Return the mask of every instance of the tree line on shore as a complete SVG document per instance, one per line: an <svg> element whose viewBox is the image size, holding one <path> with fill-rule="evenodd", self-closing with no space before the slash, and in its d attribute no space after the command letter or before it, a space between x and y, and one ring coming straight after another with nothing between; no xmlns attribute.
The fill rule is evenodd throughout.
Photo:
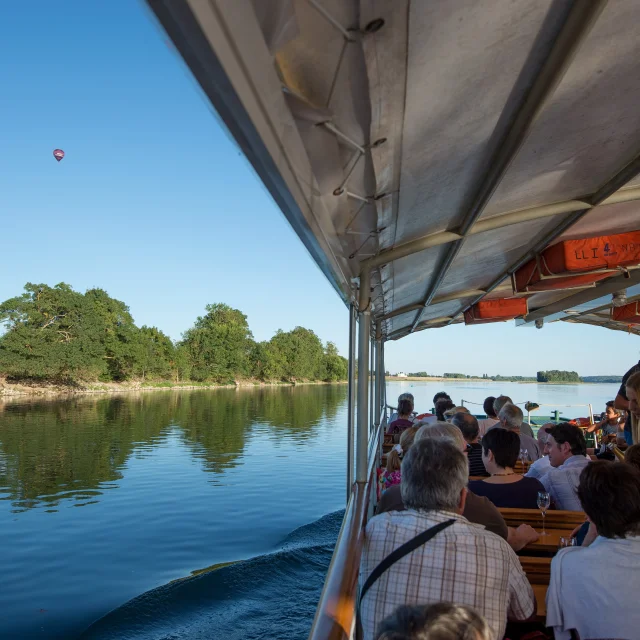
<svg viewBox="0 0 640 640"><path fill-rule="evenodd" d="M110 297L103 289L91 289L82 294L63 282L55 286L27 283L23 294L0 303L0 323L5 329L0 338L0 375L11 381L35 381L72 384L84 382L122 382L130 380L155 381L229 383L239 379L253 378L268 381L338 381L347 379L347 361L332 342L323 343L313 331L299 326L288 332L280 330L268 341L254 341L246 316L240 311L221 303L207 305L205 313L175 342L156 327L136 326L126 303Z"/></svg>

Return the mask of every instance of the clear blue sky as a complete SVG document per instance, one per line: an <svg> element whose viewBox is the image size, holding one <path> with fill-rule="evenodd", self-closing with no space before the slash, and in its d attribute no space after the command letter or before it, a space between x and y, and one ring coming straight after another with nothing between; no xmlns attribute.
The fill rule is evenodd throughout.
<svg viewBox="0 0 640 640"><path fill-rule="evenodd" d="M209 302L224 302L244 311L257 340L267 339L279 328L287 330L299 325L313 329L322 339L335 341L344 355L347 345L347 312L220 124L176 52L141 1L123 0L104 2L26 0L0 3L0 52L2 147L0 158L0 231L2 235L0 300L19 294L27 281L54 284L64 281L81 291L97 285L128 304L137 323L155 325L177 340ZM442 372L531 374L542 368L572 368L582 374L621 373L638 360L640 341L633 336L589 327L546 326L542 331L517 329L508 323L467 329L460 327L424 332L387 346L387 366L392 370ZM56 146L65 150L66 158L58 164L51 153Z"/></svg>

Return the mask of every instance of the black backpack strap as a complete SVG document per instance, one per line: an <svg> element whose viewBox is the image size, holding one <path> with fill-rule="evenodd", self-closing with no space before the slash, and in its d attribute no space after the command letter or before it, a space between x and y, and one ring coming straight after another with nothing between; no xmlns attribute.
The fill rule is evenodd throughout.
<svg viewBox="0 0 640 640"><path fill-rule="evenodd" d="M361 603L366 593L385 571L401 559L419 547L423 545L440 532L455 523L456 519L451 519L447 521L434 526L419 534L396 549L379 563L379 564L372 572L364 584L360 594L359 603Z"/></svg>

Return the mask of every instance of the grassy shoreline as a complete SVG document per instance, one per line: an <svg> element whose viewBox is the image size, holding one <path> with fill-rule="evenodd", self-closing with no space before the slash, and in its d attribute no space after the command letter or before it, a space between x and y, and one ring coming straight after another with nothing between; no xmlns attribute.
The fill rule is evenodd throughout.
<svg viewBox="0 0 640 640"><path fill-rule="evenodd" d="M86 383L75 385L51 384L27 384L0 382L0 401L29 398L52 399L77 395L106 394L116 394L136 392L160 391L203 390L239 388L245 389L271 387L286 387L308 385L346 384L346 381L329 382L319 381L306 381L284 382L279 381L267 382L251 379L239 381L233 384L195 383L146 382L102 383Z"/></svg>

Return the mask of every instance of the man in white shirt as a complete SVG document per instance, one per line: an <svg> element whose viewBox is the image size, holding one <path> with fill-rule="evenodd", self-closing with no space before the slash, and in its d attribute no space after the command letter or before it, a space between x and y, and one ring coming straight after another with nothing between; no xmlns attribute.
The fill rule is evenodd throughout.
<svg viewBox="0 0 640 640"><path fill-rule="evenodd" d="M541 457L541 453L538 447L538 443L533 438L521 433L520 429L523 417L523 411L516 405L508 403L503 406L498 415L502 427L506 429L517 433L520 439L520 448L523 452L526 448L527 454L528 461L536 461Z"/></svg>
<svg viewBox="0 0 640 640"><path fill-rule="evenodd" d="M401 488L403 501L408 510L387 512L372 518L367 525L360 569L361 589L378 565L394 551L420 534L437 525L448 525L428 541L392 564L372 585L362 598L361 615L365 640L372 640L380 622L402 605L425 605L443 601L472 606L488 621L494 640L502 640L508 619L525 620L536 611L533 591L514 552L505 540L477 525L471 523L461 515L467 497L468 465L466 457L452 441L444 438L425 438L415 442L403 460Z"/></svg>
<svg viewBox="0 0 640 640"><path fill-rule="evenodd" d="M526 474L527 477L531 477L539 479L547 473L551 468L549 457L545 452L548 439L548 434L547 429L555 426L556 423L546 423L539 428L537 435L537 441L539 449L544 455L533 463Z"/></svg>
<svg viewBox="0 0 640 640"><path fill-rule="evenodd" d="M586 456L586 442L582 431L579 427L565 423L561 423L547 429L548 439L544 452L548 454L552 469L547 472L540 480L549 493L556 508L563 510L581 511L582 507L577 492L581 471L591 462Z"/></svg>
<svg viewBox="0 0 640 640"><path fill-rule="evenodd" d="M547 626L553 627L556 640L570 640L572 630L577 631L580 638L613 638L631 640L640 637L640 608L636 605L640 586L640 471L630 465L597 460L587 465L581 472L578 494L587 517L597 528L598 536L589 547L571 547L560 550L552 561L550 582L546 598Z"/></svg>

